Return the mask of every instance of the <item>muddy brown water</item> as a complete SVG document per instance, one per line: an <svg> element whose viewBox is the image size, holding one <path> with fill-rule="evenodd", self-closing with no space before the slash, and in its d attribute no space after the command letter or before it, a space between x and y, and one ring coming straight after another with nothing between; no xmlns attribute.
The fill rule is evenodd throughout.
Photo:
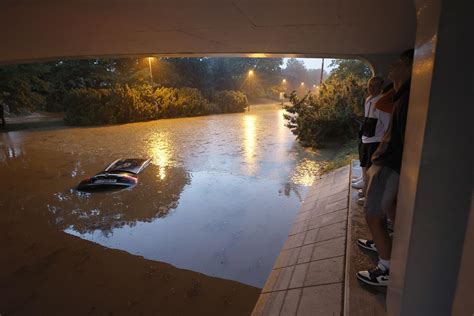
<svg viewBox="0 0 474 316"><path fill-rule="evenodd" d="M284 124L283 111L276 105L252 106L252 111L245 113L165 120L104 127L72 128L43 131L12 132L0 134L0 207L3 214L0 222L4 246L11 248L11 263L3 273L3 286L22 273L15 265L28 261L27 269L32 267L32 258L46 254L37 249L28 254L31 249L46 244L52 249L68 239L66 250L72 243L86 247L100 245L96 253L110 249L121 250L120 255L143 257L146 262L159 262L221 279L236 281L257 288L262 287L281 248L308 187L318 174L320 154L303 150ZM151 158L152 164L139 175L139 184L132 189L112 192L82 193L75 190L75 186L84 178L100 171L112 161L121 158ZM48 256L49 265L55 265L56 259ZM28 251L21 251L20 247L27 247Z"/></svg>

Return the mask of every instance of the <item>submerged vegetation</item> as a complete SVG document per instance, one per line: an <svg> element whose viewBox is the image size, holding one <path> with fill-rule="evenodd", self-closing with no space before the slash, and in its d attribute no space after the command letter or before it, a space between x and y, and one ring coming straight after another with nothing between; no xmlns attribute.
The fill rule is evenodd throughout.
<svg viewBox="0 0 474 316"><path fill-rule="evenodd" d="M0 104L10 114L20 114L34 111L65 112L67 124L76 125L109 124L164 118L203 115L217 113L243 112L248 104L247 98L278 97L278 92L275 88L281 79L283 59L279 58L274 59L236 58L155 58L144 58L101 59L81 60L63 60L46 63L14 65L7 65L0 67ZM254 76L248 76L249 69L253 71Z"/></svg>
<svg viewBox="0 0 474 316"><path fill-rule="evenodd" d="M211 101L204 97L198 89L192 88L154 88L148 84L137 88L118 84L113 87L97 89L88 88L70 89L65 96L65 102L67 106L65 114L66 124L78 125L116 124L166 118L206 115L216 113L243 112L248 105L247 97L242 93L235 91L222 91L211 94Z"/></svg>
<svg viewBox="0 0 474 316"><path fill-rule="evenodd" d="M284 115L287 120L287 126L297 137L304 146L319 147L323 147L329 143L336 142L344 142L355 138L359 127L353 118L363 115L363 107L365 95L365 88L368 75L366 69L367 67L360 62L353 62L352 67L348 67L347 63L343 63L344 67L342 71L338 66L326 81L313 93L309 93L303 96L298 96L294 91L289 96L290 104L284 106L286 112Z"/></svg>

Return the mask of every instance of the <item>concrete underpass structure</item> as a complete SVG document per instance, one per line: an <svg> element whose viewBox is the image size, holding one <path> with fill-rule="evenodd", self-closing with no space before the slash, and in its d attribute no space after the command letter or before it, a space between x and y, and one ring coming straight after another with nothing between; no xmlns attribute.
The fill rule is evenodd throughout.
<svg viewBox="0 0 474 316"><path fill-rule="evenodd" d="M0 63L5 64L71 58L138 56L238 56L261 57L281 56L361 58L369 63L377 74L386 75L391 61L404 49L415 47L415 55L406 138L399 192L390 284L387 295L387 315L472 315L474 311L474 215L472 197L472 127L474 90L472 48L472 21L468 22L474 9L474 1L418 0L378 1L374 0L296 0L234 0L159 0L47 1L7 0L0 3Z"/></svg>

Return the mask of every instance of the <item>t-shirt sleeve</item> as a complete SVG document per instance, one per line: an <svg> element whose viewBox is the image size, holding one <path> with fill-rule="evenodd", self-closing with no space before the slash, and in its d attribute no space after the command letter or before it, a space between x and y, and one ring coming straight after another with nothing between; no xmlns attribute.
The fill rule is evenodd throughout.
<svg viewBox="0 0 474 316"><path fill-rule="evenodd" d="M391 116L391 114L377 109L375 112L376 113L376 117L378 120L383 129L384 133L386 133L389 127L392 114Z"/></svg>

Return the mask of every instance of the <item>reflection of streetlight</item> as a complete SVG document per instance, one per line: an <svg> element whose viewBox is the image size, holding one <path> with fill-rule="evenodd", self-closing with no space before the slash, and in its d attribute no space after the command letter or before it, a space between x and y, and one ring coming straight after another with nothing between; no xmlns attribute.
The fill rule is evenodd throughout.
<svg viewBox="0 0 474 316"><path fill-rule="evenodd" d="M151 61L152 63L152 57L148 57L149 71L151 84L153 85L153 81L152 68Z"/></svg>

